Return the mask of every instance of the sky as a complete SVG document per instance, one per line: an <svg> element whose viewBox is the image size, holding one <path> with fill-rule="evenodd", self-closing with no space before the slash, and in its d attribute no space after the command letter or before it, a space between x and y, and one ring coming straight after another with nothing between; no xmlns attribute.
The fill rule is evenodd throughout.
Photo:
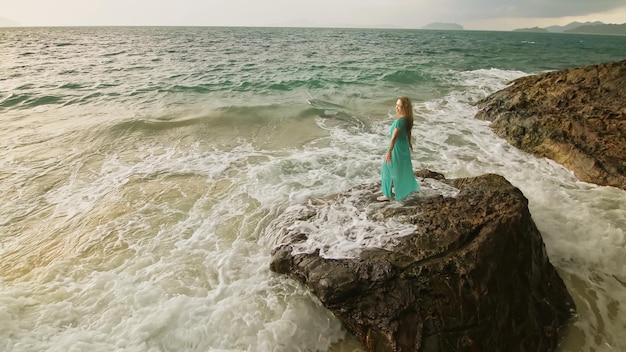
<svg viewBox="0 0 626 352"><path fill-rule="evenodd" d="M250 26L355 27L421 28L430 23L437 22L461 24L466 30L512 30L518 28L563 25L573 22L601 21L605 23L626 23L626 0L56 0L0 0L0 20L8 20L23 26Z"/></svg>

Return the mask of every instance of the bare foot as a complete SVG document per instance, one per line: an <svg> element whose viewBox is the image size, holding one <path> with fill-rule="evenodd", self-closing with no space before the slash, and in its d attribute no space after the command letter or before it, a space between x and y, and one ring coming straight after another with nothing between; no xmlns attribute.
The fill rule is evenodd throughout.
<svg viewBox="0 0 626 352"><path fill-rule="evenodd" d="M377 197L377 200L383 202L383 201L387 201L391 200L387 197L383 195L384 196L381 196Z"/></svg>

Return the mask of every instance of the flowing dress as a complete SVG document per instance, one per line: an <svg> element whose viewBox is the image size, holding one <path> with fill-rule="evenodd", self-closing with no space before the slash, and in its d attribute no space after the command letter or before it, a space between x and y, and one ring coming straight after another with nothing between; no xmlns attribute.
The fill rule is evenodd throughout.
<svg viewBox="0 0 626 352"><path fill-rule="evenodd" d="M381 173L382 185L382 194L388 198L392 199L392 186L395 194L395 199L400 200L404 198L413 191L417 191L420 187L414 176L412 164L410 147L406 127L406 120L402 117L395 119L390 128L390 138L397 127L399 131L392 152L392 156L390 164L383 161Z"/></svg>

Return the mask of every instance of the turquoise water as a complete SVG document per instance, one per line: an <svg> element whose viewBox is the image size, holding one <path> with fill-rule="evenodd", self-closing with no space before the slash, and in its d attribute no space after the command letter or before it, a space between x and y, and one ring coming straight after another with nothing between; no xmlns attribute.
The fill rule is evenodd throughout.
<svg viewBox="0 0 626 352"><path fill-rule="evenodd" d="M466 177L495 171L525 192L534 219L542 233L551 260L562 275L577 303L579 315L560 351L618 351L626 349L626 238L626 191L583 183L555 162L518 151L493 134L486 122L474 119L474 103L518 77L548 70L626 59L626 37L534 33L360 29L111 27L103 28L0 28L0 202L0 351L360 351L358 344L309 293L290 279L269 273L269 255L274 239L263 229L280 211L305 199L344 190L360 183L377 181L397 95L410 95L415 106L413 166L442 172L448 177ZM338 211L333 223L324 225L335 256L340 257L365 246L385 244L384 238L375 244L357 241L370 224L360 224L358 214ZM427 184L423 192L442 192Z"/></svg>

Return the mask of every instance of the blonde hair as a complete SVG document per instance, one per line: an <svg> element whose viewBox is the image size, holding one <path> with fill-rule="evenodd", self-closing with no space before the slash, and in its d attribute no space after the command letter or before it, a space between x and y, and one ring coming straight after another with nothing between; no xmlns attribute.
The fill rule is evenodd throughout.
<svg viewBox="0 0 626 352"><path fill-rule="evenodd" d="M406 126L407 134L410 139L412 129L414 121L413 109L412 104L409 98L405 96L402 96L397 99L401 102L400 110L400 114L405 118L407 122Z"/></svg>

